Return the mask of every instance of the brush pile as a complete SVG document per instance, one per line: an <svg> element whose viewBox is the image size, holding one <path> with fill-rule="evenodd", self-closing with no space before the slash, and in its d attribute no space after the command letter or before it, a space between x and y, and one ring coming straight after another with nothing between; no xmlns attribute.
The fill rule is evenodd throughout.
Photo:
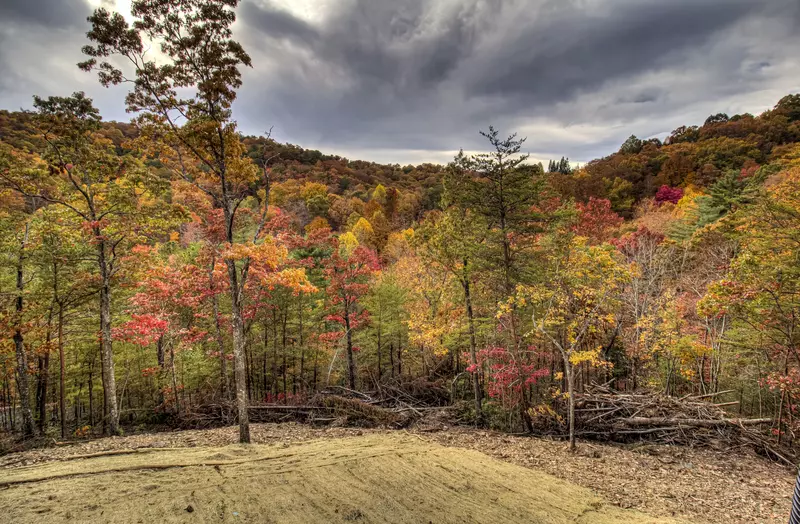
<svg viewBox="0 0 800 524"><path fill-rule="evenodd" d="M722 408L736 403L714 404L713 399L725 392L707 395L674 397L650 393L627 393L617 392L602 386L592 386L584 393L576 395L575 423L576 435L590 439L621 442L646 441L654 443L715 448L719 449L750 448L775 460L790 463L791 453L786 449L779 449L767 431L772 420L767 418L759 419L733 418Z"/></svg>
<svg viewBox="0 0 800 524"><path fill-rule="evenodd" d="M448 410L449 392L437 383L417 380L405 383L382 384L379 390L365 393L334 385L309 397L293 396L293 402L282 404L251 404L248 409L251 422L299 422L317 425L368 427L404 428L434 411ZM236 406L232 401L219 403L205 404L181 414L178 423L183 428L204 428L235 423Z"/></svg>

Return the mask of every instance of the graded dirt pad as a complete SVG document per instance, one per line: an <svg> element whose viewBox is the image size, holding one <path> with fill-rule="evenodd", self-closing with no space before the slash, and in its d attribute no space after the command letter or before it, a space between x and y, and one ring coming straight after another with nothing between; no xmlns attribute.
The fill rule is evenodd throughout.
<svg viewBox="0 0 800 524"><path fill-rule="evenodd" d="M728 449L712 450L660 445L625 446L579 441L577 453L570 453L565 442L448 425L442 422L411 429L411 438L418 438L447 447L472 449L499 460L552 475L563 480L589 489L614 505L655 516L679 518L687 522L711 524L784 524L788 521L796 472L742 450ZM231 426L211 429L137 433L121 437L108 437L59 443L0 456L0 480L17 468L63 461L78 455L105 453L148 453L151 448L216 448L235 443L238 438L238 427ZM410 435L405 431L335 427L316 427L298 423L265 424L250 424L253 443L276 446L325 439L341 439L366 435Z"/></svg>
<svg viewBox="0 0 800 524"><path fill-rule="evenodd" d="M0 470L0 521L17 523L98 522L124 523L179 522L205 523L210 522L307 523L311 522L402 523L498 523L668 524L678 522L612 506L589 490L539 472L497 460L475 451L444 447L412 436L373 434L352 438L319 440L289 445L233 445L215 448L147 449L129 452L72 457L68 460Z"/></svg>

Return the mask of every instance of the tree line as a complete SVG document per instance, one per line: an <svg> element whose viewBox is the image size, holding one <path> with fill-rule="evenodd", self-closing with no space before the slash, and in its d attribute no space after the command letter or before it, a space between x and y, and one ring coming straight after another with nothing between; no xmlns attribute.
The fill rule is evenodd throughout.
<svg viewBox="0 0 800 524"><path fill-rule="evenodd" d="M800 358L798 351L800 202L800 95L789 95L764 115L714 115L703 126L677 129L666 142L629 138L617 153L574 169L565 157L544 169L524 155L525 138L485 130L487 154L459 155L447 166L384 166L328 156L261 137L242 136L230 110L250 58L231 35L236 0L133 1L134 24L101 8L93 14L82 68L122 94L135 119L129 124L107 124L85 94L34 99L33 112L0 114L0 227L3 231L0 282L0 425L28 436L59 430L63 437L99 431L118 435L125 424L168 419L221 399L235 404L242 442L249 441L248 404L299 403L331 384L364 391L396 383L445 384L475 424L530 431L555 424L573 432L574 396L594 381L622 390L647 390L676 395L734 392L739 413L773 417L775 439L792 441L796 427ZM158 61L147 53L153 42L160 48Z"/></svg>

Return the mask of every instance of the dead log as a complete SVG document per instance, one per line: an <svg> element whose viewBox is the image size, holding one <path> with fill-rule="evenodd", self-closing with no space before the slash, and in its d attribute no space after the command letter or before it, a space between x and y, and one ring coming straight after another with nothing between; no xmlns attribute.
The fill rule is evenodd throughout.
<svg viewBox="0 0 800 524"><path fill-rule="evenodd" d="M718 392L699 395L694 396L692 395L688 395L681 398L681 400L688 399L697 400L715 397L725 394L735 392L735 390L724 390Z"/></svg>
<svg viewBox="0 0 800 524"><path fill-rule="evenodd" d="M616 423L631 426L651 426L674 425L696 427L713 427L729 425L737 426L742 425L755 425L769 423L773 420L768 418L756 419L699 419L679 418L657 417L632 417L617 420Z"/></svg>

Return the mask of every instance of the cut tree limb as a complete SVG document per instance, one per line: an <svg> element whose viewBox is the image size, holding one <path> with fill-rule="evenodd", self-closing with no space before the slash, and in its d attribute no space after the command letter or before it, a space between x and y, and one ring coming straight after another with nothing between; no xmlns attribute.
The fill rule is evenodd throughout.
<svg viewBox="0 0 800 524"><path fill-rule="evenodd" d="M698 419L680 418L658 417L631 417L629 418L619 419L617 423L630 426L647 426L664 425L666 424L673 425L703 427L713 427L725 425L733 425L737 426L744 425L755 425L767 423L771 423L772 419L767 418L755 419Z"/></svg>

